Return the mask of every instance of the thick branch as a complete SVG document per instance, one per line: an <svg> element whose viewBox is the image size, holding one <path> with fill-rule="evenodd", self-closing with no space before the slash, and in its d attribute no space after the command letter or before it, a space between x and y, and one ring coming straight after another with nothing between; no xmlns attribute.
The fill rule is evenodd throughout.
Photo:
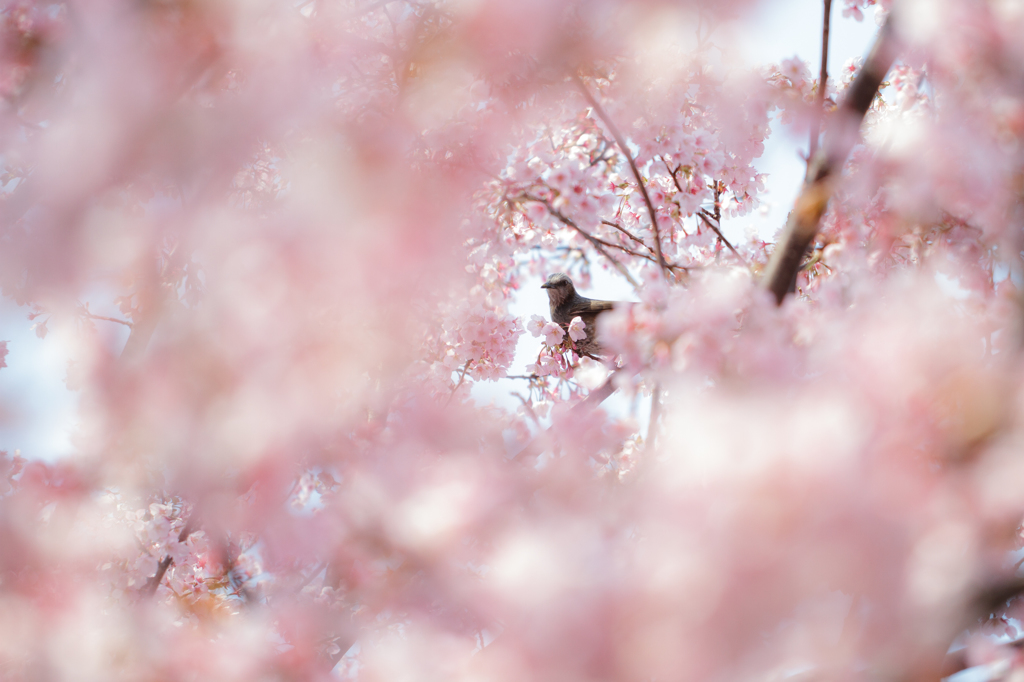
<svg viewBox="0 0 1024 682"><path fill-rule="evenodd" d="M648 211L655 239L655 248L659 265L663 274L668 275L669 268L664 258L660 241L660 233L655 210L639 171L623 137L617 128L597 101L591 94L579 77L575 76L576 82L585 98L608 129L625 156L640 190Z"/></svg>
<svg viewBox="0 0 1024 682"><path fill-rule="evenodd" d="M892 26L892 14L881 29L863 68L854 81L828 126L823 146L811 160L806 179L785 227L766 268L763 283L774 295L780 305L787 293L794 288L801 261L818 230L820 220L834 191L834 177L841 169L849 153L858 140L860 125L897 53L896 40Z"/></svg>

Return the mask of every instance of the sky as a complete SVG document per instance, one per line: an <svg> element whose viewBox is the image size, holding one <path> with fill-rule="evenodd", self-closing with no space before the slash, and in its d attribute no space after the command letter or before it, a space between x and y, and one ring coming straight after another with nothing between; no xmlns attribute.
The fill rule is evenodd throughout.
<svg viewBox="0 0 1024 682"><path fill-rule="evenodd" d="M55 329L39 339L28 316L29 310L5 298L0 300L0 340L8 341L7 367L0 369L0 449L27 457L51 460L72 454L77 396L64 383L69 355L71 330ZM717 27L715 38L741 47L744 62L765 64L799 56L812 64L811 72L817 74L820 55L822 0L782 0L763 3L735 25ZM773 124L773 133L766 145L765 154L755 163L760 171L769 175L763 211L722 223L726 236L739 237L752 228L770 240L783 222L803 178L804 162L799 153L807 151L806 135L797 138ZM829 72L834 74L848 58L866 55L877 27L870 13L861 23L841 17L841 0L836 0L831 23ZM512 313L528 320L533 313L548 317L548 301L539 279L526 281L512 308ZM472 394L477 400L511 406L518 403L510 391L525 389L524 381L505 380L476 385ZM636 300L627 284L618 278L595 271L592 289L580 292L595 298L618 300ZM525 333L520 341L511 374L523 374L526 365L535 360L541 341ZM605 402L605 409L623 412L636 411L641 428L645 428L646 406L616 395Z"/></svg>

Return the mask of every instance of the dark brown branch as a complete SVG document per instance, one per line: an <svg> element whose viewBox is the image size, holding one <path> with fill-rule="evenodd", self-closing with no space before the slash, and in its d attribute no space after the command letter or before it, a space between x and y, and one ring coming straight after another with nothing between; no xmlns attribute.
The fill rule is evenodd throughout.
<svg viewBox="0 0 1024 682"><path fill-rule="evenodd" d="M832 0L823 0L824 8L822 36L822 45L819 81L818 104L815 117L811 127L808 157L808 165L816 153L821 130L821 123L824 112L824 105L826 94L826 86L828 75L827 69L830 25L830 14Z"/></svg>
<svg viewBox="0 0 1024 682"><path fill-rule="evenodd" d="M622 135L603 109L586 87L579 75L574 75L577 84L585 98L608 129L627 160L633 175L638 185L648 211L655 239L655 247L658 263L664 275L669 275L669 268L664 258L660 241L660 232L655 210L651 201L644 182L634 160Z"/></svg>
<svg viewBox="0 0 1024 682"><path fill-rule="evenodd" d="M781 304L787 293L795 288L796 277L807 249L817 233L819 224L834 190L834 178L841 169L849 153L858 140L860 125L897 53L896 40L892 26L892 14L880 30L873 47L861 71L855 79L827 128L824 143L810 163L806 179L785 227L765 270L763 285L775 295L777 303Z"/></svg>

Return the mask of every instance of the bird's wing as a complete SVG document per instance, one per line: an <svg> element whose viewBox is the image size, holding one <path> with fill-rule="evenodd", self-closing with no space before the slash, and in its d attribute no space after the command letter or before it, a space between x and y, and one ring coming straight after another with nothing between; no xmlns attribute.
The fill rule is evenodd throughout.
<svg viewBox="0 0 1024 682"><path fill-rule="evenodd" d="M613 309L615 302L589 299L588 299L582 298L572 306L571 313L572 316L590 314L595 316L599 313Z"/></svg>

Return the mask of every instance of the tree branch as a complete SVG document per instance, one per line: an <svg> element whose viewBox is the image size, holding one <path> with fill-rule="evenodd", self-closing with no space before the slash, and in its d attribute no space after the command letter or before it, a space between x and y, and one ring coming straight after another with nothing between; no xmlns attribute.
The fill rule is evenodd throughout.
<svg viewBox="0 0 1024 682"><path fill-rule="evenodd" d="M647 260L657 264L657 261L652 256L632 250L621 245L601 239L597 237L593 237L593 239L608 247L617 249L629 255ZM638 238L633 235L616 223L602 219L601 223L615 228L647 249L652 255L656 256L655 251ZM677 265L666 261L666 267L673 271L677 270L688 272L690 268L686 266Z"/></svg>
<svg viewBox="0 0 1024 682"><path fill-rule="evenodd" d="M582 400L570 409L570 414L577 415L595 407L609 397L615 390L613 380L620 370L614 370L602 385L592 391ZM538 456L541 452L541 434L538 434L525 445L521 450L510 458L519 459L530 456Z"/></svg>
<svg viewBox="0 0 1024 682"><path fill-rule="evenodd" d="M142 594L148 596L155 594L155 592L173 561L172 557L168 553L160 562L155 573L141 590ZM179 534L178 538L178 542L184 542L193 531L192 518L186 523Z"/></svg>
<svg viewBox="0 0 1024 682"><path fill-rule="evenodd" d="M777 303L781 304L787 293L795 288L796 276L807 249L817 232L820 220L834 191L834 177L841 169L850 151L859 139L860 125L897 53L897 47L891 14L881 29L863 68L851 85L844 99L829 124L823 146L811 161L803 187L765 270L763 285L775 295Z"/></svg>
<svg viewBox="0 0 1024 682"><path fill-rule="evenodd" d="M643 246L654 254L653 248L652 250L643 240L631 233L620 225L614 222L602 219L600 223L613 227L635 242Z"/></svg>
<svg viewBox="0 0 1024 682"><path fill-rule="evenodd" d="M718 227L708 218L703 209L702 209L696 214L717 236L722 243L746 266L748 265L746 261L742 256L725 237Z"/></svg>
<svg viewBox="0 0 1024 682"><path fill-rule="evenodd" d="M133 324L125 320L94 314L85 309L84 315L91 319L111 322L120 324L133 329Z"/></svg>
<svg viewBox="0 0 1024 682"><path fill-rule="evenodd" d="M541 203L548 209L549 213L565 225L574 229L589 242L590 242L599 253L611 262L616 269L620 272L634 288L638 289L639 285L626 268L605 250L603 242L597 238L591 235L578 226L574 221L563 214L552 206L549 201L530 195L524 195L525 199Z"/></svg>
<svg viewBox="0 0 1024 682"><path fill-rule="evenodd" d="M656 256L656 252L642 240L631 233L620 225L614 222L602 219L601 223L608 226L613 227L629 238L642 246L649 251L652 255ZM603 240L599 240L611 247L616 248L636 257L642 258L655 263L658 262L653 258L645 254L635 252L620 245L609 242ZM688 272L692 266L683 266L666 261L666 265L670 270L677 271Z"/></svg>
<svg viewBox="0 0 1024 682"><path fill-rule="evenodd" d="M826 93L826 86L828 75L827 66L828 58L830 23L831 0L823 0L824 8L822 35L822 45L819 81L818 104L815 119L812 124L808 156L808 166L817 151L822 119L824 114L824 104Z"/></svg>
<svg viewBox="0 0 1024 682"><path fill-rule="evenodd" d="M658 263L664 276L669 275L669 269L663 255L660 240L660 232L655 211L644 183L634 160L623 137L601 106L588 90L580 77L574 73L574 79L585 98L608 129L625 156L628 162L633 175L638 185L647 208L655 238L655 247Z"/></svg>
<svg viewBox="0 0 1024 682"><path fill-rule="evenodd" d="M748 265L744 258L737 251L716 225L712 224L706 216L699 211L697 214L715 233L721 242L746 266ZM673 170L663 156L660 157L671 177L675 186L680 193L685 193L679 182L676 173L679 169ZM714 185L715 191L715 212L714 217L717 223L720 224L720 206L718 185L716 181ZM700 211L707 213L705 209L701 208Z"/></svg>
<svg viewBox="0 0 1024 682"><path fill-rule="evenodd" d="M456 393L463 383L465 379L468 369L472 362L472 359L466 361L461 371L460 377L457 383L453 388L445 404L445 408L448 406Z"/></svg>

